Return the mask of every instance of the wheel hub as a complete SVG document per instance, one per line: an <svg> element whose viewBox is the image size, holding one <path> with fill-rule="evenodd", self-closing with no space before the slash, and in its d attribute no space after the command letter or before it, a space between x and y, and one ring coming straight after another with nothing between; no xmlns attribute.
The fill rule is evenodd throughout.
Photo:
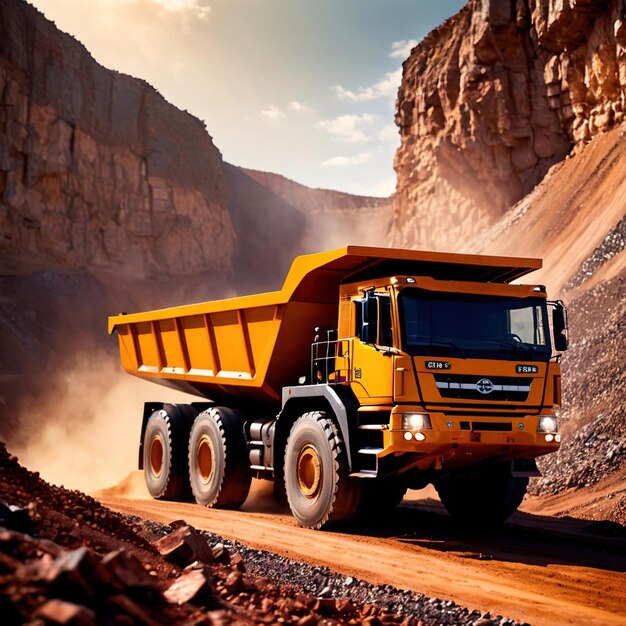
<svg viewBox="0 0 626 626"><path fill-rule="evenodd" d="M301 451L298 458L297 469L297 475L299 488L302 494L308 498L314 498L317 494L321 485L322 469L320 458L316 449L310 445L305 445Z"/></svg>
<svg viewBox="0 0 626 626"><path fill-rule="evenodd" d="M198 444L197 451L197 470L201 478L205 482L209 482L210 479L213 472L213 446L210 438L206 435L202 435Z"/></svg>
<svg viewBox="0 0 626 626"><path fill-rule="evenodd" d="M160 475L163 468L164 461L163 457L164 453L164 448L162 440L159 435L155 435L152 439L150 446L150 464L153 474L158 477Z"/></svg>

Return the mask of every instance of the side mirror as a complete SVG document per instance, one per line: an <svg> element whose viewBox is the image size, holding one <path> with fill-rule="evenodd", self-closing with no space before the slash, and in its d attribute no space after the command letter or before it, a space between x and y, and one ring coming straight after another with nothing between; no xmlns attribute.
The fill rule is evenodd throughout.
<svg viewBox="0 0 626 626"><path fill-rule="evenodd" d="M378 303L376 298L370 290L365 293L365 299L362 306L362 318L361 339L364 343L373 344L377 343L378 313Z"/></svg>
<svg viewBox="0 0 626 626"><path fill-rule="evenodd" d="M568 347L568 335L567 316L566 309L562 301L558 301L554 303L554 307L552 315L552 321L554 337L554 346L556 350L560 352L565 351Z"/></svg>

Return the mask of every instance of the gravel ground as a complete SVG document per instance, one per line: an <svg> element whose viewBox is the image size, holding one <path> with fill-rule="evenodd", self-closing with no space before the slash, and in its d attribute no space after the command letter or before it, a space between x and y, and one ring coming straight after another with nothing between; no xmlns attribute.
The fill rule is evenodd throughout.
<svg viewBox="0 0 626 626"><path fill-rule="evenodd" d="M238 542L227 540L210 532L200 531L211 547L222 545L231 553L238 552L243 558L248 572L266 578L276 585L293 587L295 591L323 599L349 599L357 605L374 605L386 613L422 620L426 624L487 626L491 625L512 626L521 624L501 616L493 616L459 606L453 602L437 598L430 598L421 594L387 585L374 585L354 577L341 575L325 567L314 566L263 550L259 550ZM129 522L136 526L143 526L146 538L162 537L172 529L168 526L128 515Z"/></svg>
<svg viewBox="0 0 626 626"><path fill-rule="evenodd" d="M617 225L608 233L603 241L594 251L590 256L581 266L579 270L569 281L564 287L564 291L568 291L583 284L589 278L606 262L624 250L626 246L626 214Z"/></svg>

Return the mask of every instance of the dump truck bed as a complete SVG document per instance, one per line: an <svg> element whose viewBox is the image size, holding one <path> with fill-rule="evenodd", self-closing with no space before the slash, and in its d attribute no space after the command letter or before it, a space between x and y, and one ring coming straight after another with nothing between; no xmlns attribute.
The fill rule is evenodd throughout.
<svg viewBox="0 0 626 626"><path fill-rule="evenodd" d="M122 314L108 318L109 334L117 330L122 364L127 372L217 401L227 397L230 404L252 402L279 404L282 387L297 384L298 378L309 371L310 347L316 327L337 328L340 284L395 275L429 276L442 280L463 280L481 282L507 283L541 267L541 260L533 259L455 254L354 246L295 258L281 291L189 305L135 314Z"/></svg>

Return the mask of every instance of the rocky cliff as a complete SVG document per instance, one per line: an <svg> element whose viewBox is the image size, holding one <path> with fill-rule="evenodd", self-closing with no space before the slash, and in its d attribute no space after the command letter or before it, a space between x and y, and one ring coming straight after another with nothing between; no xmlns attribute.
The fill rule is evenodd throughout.
<svg viewBox="0 0 626 626"><path fill-rule="evenodd" d="M227 208L228 196L219 153L200 121L166 102L157 91L143 81L107 70L95 62L83 46L24 2L12 1L0 4L0 242L2 256L19 264L27 260L34 266L52 264L69 268L101 267L114 269L124 266L125 273L140 277L206 271L229 272L235 239Z"/></svg>
<svg viewBox="0 0 626 626"><path fill-rule="evenodd" d="M618 125L624 119L626 90L626 3L622 0L471 0L464 9L426 37L405 62L402 82L398 95L396 121L402 135L395 161L397 180L392 237L396 245L451 249L463 248L541 181L551 166L586 144L591 138Z"/></svg>

